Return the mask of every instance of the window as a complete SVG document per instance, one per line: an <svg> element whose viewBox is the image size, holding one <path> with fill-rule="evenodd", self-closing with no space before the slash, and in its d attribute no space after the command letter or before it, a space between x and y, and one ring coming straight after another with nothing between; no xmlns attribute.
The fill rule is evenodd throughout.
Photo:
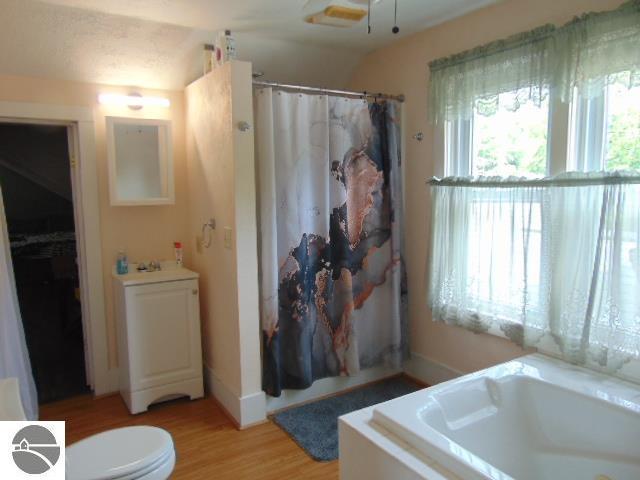
<svg viewBox="0 0 640 480"><path fill-rule="evenodd" d="M520 101L516 93L499 94L493 102L476 101L470 119L445 123L445 176L485 176L541 178L550 174L549 144L553 140L567 138L564 148L570 155L559 168L565 171L640 170L640 86L630 87L622 82L610 82L600 94L586 100L576 95L556 125L552 125L548 92L540 101ZM464 297L468 315L484 318L501 318L503 323L523 323L520 307L525 300L529 320L545 309L545 278L548 274L549 245L544 240L544 199L550 199L532 189L520 194L518 190L479 188L457 198L457 208L464 204L462 226L457 231L461 242L457 267L465 278ZM630 218L638 214L628 205L617 233L616 245L621 251L617 265L605 267L615 269L622 291L638 291L640 287L640 268L637 223ZM636 318L640 308L635 297L618 298L617 305L623 318ZM521 278L526 278L526 288L522 286ZM594 219L599 215L593 210Z"/></svg>
<svg viewBox="0 0 640 480"><path fill-rule="evenodd" d="M514 176L532 178L550 175L548 146L553 135L563 138L563 129L569 130L567 150L569 154L566 164L559 167L561 171L605 171L625 170L640 171L640 84L631 88L622 82L613 82L601 90L601 95L588 99L575 95L563 125L556 125L552 130L549 120L550 110L548 96L537 105L532 101L519 102L513 92L499 95L498 105L489 108L476 101L471 119L447 122L445 130L445 176Z"/></svg>
<svg viewBox="0 0 640 480"><path fill-rule="evenodd" d="M541 204L541 198L536 195L527 195L521 199L514 199L512 192L479 189L467 198L466 223L465 274L469 280L467 294L479 315L498 310L503 318L517 320L520 316L519 307L523 295L527 294L527 303L534 312L540 304L541 262L543 257ZM519 98L515 92L501 94L492 102L475 101L471 119L447 123L446 134L447 176L512 176L533 178L546 176L549 169L547 151L549 123L549 107L548 92L544 91L540 101ZM487 246L502 251L505 255L487 255ZM526 270L528 279L526 293L518 280L522 278ZM515 280L496 283L494 278L506 278ZM531 254L525 256L520 253L525 249ZM489 223L493 228L486 228Z"/></svg>
<svg viewBox="0 0 640 480"><path fill-rule="evenodd" d="M609 170L624 169L636 170L640 171L640 85L628 90L626 86L615 83L607 87L606 144L605 169Z"/></svg>
<svg viewBox="0 0 640 480"><path fill-rule="evenodd" d="M477 103L472 119L473 127L472 144L472 175L533 177L547 175L547 165L548 98L537 107L531 100L521 105L513 92L499 95L498 107L484 113Z"/></svg>
<svg viewBox="0 0 640 480"><path fill-rule="evenodd" d="M576 94L572 103L568 169L577 171L624 170L640 171L640 84L631 88L624 80L629 77L628 72L615 75L610 84L600 90L600 94L586 100Z"/></svg>
<svg viewBox="0 0 640 480"><path fill-rule="evenodd" d="M434 319L473 330L505 336L521 345L534 346L574 362L640 379L640 297L634 293L640 291L640 56L640 3L629 0L613 11L588 13L560 27L547 25L430 62L428 110L431 123L443 130L443 144L435 147L444 153L443 178L432 178L429 301Z"/></svg>
<svg viewBox="0 0 640 480"><path fill-rule="evenodd" d="M468 227L465 252L466 260L465 264L469 287L467 294L472 302L477 313L481 315L497 312L506 321L518 322L521 318L521 305L525 296L530 310L528 315L535 315L543 302L541 287L542 231L541 197L535 189L525 191L484 189L478 189L472 193L468 203L467 217ZM495 282L497 278L505 281ZM526 286L522 282L526 277Z"/></svg>
<svg viewBox="0 0 640 480"><path fill-rule="evenodd" d="M600 89L600 94L585 100L575 93L571 108L568 169L580 171L612 171L619 170L640 171L640 85L629 88L629 71L610 76L608 85ZM640 262L638 256L639 233L634 222L623 221L616 232L620 240L617 247L621 250L619 262L615 267L619 272L618 282L622 291L635 292L640 290ZM618 302L621 318L631 319L640 315L640 308L637 297L629 295ZM637 198L627 198L625 203L627 210L623 218L628 218L637 212Z"/></svg>
<svg viewBox="0 0 640 480"><path fill-rule="evenodd" d="M547 92L537 106L532 100L520 100L515 92L500 94L497 98L497 104L488 104L478 101L474 107L471 120L451 122L447 125L447 175L466 176L512 176L532 178L546 176L548 172L547 136L549 121L549 102Z"/></svg>

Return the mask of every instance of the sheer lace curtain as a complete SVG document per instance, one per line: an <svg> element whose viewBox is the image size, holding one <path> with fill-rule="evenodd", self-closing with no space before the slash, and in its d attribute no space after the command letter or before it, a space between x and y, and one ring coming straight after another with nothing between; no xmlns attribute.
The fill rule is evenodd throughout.
<svg viewBox="0 0 640 480"><path fill-rule="evenodd" d="M13 274L7 229L4 210L2 193L0 189L0 378L16 377L19 381L21 398L26 415L29 420L36 420L38 416L38 410L37 395L25 339Z"/></svg>
<svg viewBox="0 0 640 480"><path fill-rule="evenodd" d="M576 90L585 98L599 95L605 84L622 81L630 87L640 85L640 0L631 0L612 11L585 14L560 28L548 25L454 55L431 62L428 103L429 120L435 124L470 118L474 109L486 114L496 110L501 93L511 92L509 108L516 110L523 102L531 100L539 104L549 92L560 101L569 102Z"/></svg>
<svg viewBox="0 0 640 480"><path fill-rule="evenodd" d="M479 333L491 333L510 337L522 344L521 334L515 327L519 325L541 325L546 295L541 291L542 243L541 232L543 189L535 184L522 184L494 178L484 178L472 181L461 178L452 178L432 183L432 222L430 300L435 319L465 327Z"/></svg>
<svg viewBox="0 0 640 480"><path fill-rule="evenodd" d="M620 173L592 174L570 173L550 179L530 180L486 178L477 180L451 178L432 182L432 234L429 302L435 319L476 331L502 335L524 346L534 346L575 363L585 364L609 371L617 371L630 360L640 358L640 264L640 178Z"/></svg>
<svg viewBox="0 0 640 480"><path fill-rule="evenodd" d="M470 178L450 177L431 181L432 216L429 297L434 319L481 332L504 336L523 346L533 346L571 361L626 375L632 364L631 377L640 378L640 358L640 177L631 173L566 173L556 177L534 180L515 178ZM516 111L525 100L539 104L550 95L550 104L602 97L604 87L614 82L630 87L640 86L640 0L629 0L613 11L585 14L560 27L549 25L430 63L429 110L430 122L438 124L471 120L476 113L490 115L500 106ZM554 164L568 163L567 159L554 159Z"/></svg>

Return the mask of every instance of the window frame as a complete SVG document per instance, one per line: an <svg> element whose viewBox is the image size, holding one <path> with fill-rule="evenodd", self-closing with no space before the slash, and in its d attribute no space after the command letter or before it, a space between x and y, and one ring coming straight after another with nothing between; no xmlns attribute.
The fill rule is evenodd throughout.
<svg viewBox="0 0 640 480"><path fill-rule="evenodd" d="M607 125L608 107L607 90L604 86L602 94L589 99L581 99L577 92L569 103L562 102L556 92L550 91L547 139L547 175L552 176L571 171L585 172L606 170ZM436 127L435 136L434 152L436 163L434 170L437 176L471 176L473 143L473 120L465 120L447 121ZM451 149L450 135L458 135L456 149ZM465 159L463 163L454 161L455 155ZM465 132L463 136L458 132Z"/></svg>
<svg viewBox="0 0 640 480"><path fill-rule="evenodd" d="M567 170L584 172L605 170L607 100L606 90L603 89L599 96L588 99L584 99L575 91L570 106L569 133L567 163Z"/></svg>

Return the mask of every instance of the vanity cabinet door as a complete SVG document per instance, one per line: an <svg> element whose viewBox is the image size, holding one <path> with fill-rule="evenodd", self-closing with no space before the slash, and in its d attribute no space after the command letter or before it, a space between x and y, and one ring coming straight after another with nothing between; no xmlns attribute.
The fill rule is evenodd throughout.
<svg viewBox="0 0 640 480"><path fill-rule="evenodd" d="M126 287L126 323L129 364L130 385L132 390L138 390L202 376L202 367L199 322L198 280L178 281Z"/></svg>

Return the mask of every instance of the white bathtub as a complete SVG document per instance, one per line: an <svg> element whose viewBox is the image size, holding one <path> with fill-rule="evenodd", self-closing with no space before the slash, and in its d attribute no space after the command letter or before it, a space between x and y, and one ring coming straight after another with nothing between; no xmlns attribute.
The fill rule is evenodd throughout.
<svg viewBox="0 0 640 480"><path fill-rule="evenodd" d="M536 354L532 355L450 381L376 406L371 410L371 422L382 427L438 465L464 479L535 480L549 479L640 480L640 387Z"/></svg>

